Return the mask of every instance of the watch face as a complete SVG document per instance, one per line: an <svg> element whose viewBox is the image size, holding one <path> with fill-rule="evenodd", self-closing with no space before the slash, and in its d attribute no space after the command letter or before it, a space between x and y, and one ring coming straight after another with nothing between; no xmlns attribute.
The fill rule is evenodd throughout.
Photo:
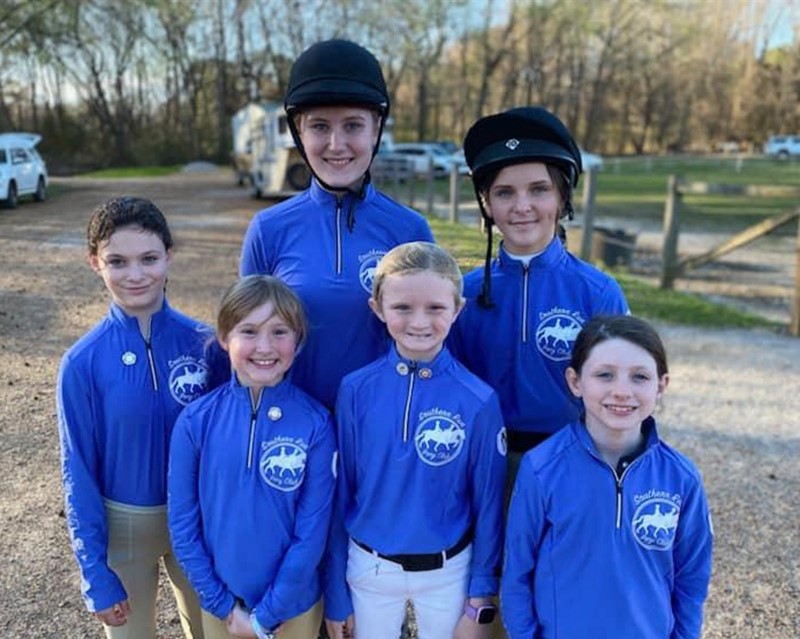
<svg viewBox="0 0 800 639"><path fill-rule="evenodd" d="M494 620L495 616L496 609L493 607L481 607L478 609L477 622L479 624L490 624Z"/></svg>

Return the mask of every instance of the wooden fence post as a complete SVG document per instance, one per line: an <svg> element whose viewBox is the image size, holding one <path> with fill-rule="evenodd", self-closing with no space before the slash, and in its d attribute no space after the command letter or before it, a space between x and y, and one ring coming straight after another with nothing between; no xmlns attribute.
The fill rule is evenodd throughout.
<svg viewBox="0 0 800 639"><path fill-rule="evenodd" d="M458 223L459 193L459 177L458 166L454 163L452 164L450 173L449 194L450 199L449 208L449 221L452 223Z"/></svg>
<svg viewBox="0 0 800 639"><path fill-rule="evenodd" d="M679 177L673 174L668 178L667 197L665 206L663 223L664 233L662 253L663 257L663 263L660 287L664 289L672 289L678 273L678 245L680 221L680 213L682 196L679 190Z"/></svg>
<svg viewBox="0 0 800 639"><path fill-rule="evenodd" d="M796 249L795 282L795 289L792 303L791 316L789 330L790 334L796 337L800 337L800 208L797 209L798 217L798 233Z"/></svg>
<svg viewBox="0 0 800 639"><path fill-rule="evenodd" d="M407 203L410 208L415 208L415 197L416 191L417 175L415 170L412 170L411 175L408 180L408 188Z"/></svg>
<svg viewBox="0 0 800 639"><path fill-rule="evenodd" d="M433 156L428 158L428 169L426 187L426 212L429 214L433 214L434 210L434 195L435 177Z"/></svg>
<svg viewBox="0 0 800 639"><path fill-rule="evenodd" d="M594 167L585 173L585 180L584 184L582 205L583 225L581 240L580 256L583 261L591 261L593 228L594 222L596 187L597 172Z"/></svg>

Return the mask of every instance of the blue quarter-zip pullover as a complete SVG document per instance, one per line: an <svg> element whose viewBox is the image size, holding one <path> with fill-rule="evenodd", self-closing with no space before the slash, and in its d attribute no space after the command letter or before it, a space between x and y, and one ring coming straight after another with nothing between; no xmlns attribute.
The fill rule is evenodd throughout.
<svg viewBox="0 0 800 639"><path fill-rule="evenodd" d="M327 619L344 620L353 610L345 579L348 536L384 554L437 553L456 545L469 531L473 532L473 552L468 594L476 597L496 594L502 538L501 524L505 469L505 433L496 394L443 349L431 363L403 360L393 346L385 356L344 378L337 398L336 413L339 453L337 499L326 562L325 602Z"/></svg>
<svg viewBox="0 0 800 639"><path fill-rule="evenodd" d="M90 611L102 610L127 597L118 576L107 566L107 529L104 499L135 506L162 506L166 504L168 448L173 425L182 408L208 390L209 378L219 379L222 368L229 377L229 364L213 341L213 333L210 328L172 309L165 300L162 309L151 317L149 341L142 336L137 319L128 315L113 303L106 317L67 351L62 360L57 381L57 408L62 454L62 476L68 526L75 555L81 571L82 591Z"/></svg>
<svg viewBox="0 0 800 639"><path fill-rule="evenodd" d="M173 550L199 597L203 609L220 618L226 618L238 598L255 613L262 627L273 628L311 608L320 599L319 565L325 546L333 498L334 427L327 409L285 379L275 387L263 387L257 404L252 403L250 391L235 379L189 406L179 417L173 436L170 460L168 518Z"/></svg>
<svg viewBox="0 0 800 639"><path fill-rule="evenodd" d="M491 263L491 295L494 307L480 308L476 299L481 290L484 269L478 269L466 275L464 287L467 302L449 336L448 344L454 355L498 393L507 427L512 430L533 433L549 433L578 418L580 403L567 389L564 374L570 359L575 339L585 321L598 314L627 314L629 310L621 289L614 279L570 254L556 237L542 254L532 258L527 266L509 256L501 246L499 256Z"/></svg>
<svg viewBox="0 0 800 639"><path fill-rule="evenodd" d="M310 328L306 343L293 364L291 373L294 383L328 407L333 408L339 383L346 374L368 364L387 350L389 341L385 328L369 309L367 301L371 293L374 270L379 259L394 246L411 241L434 241L426 220L421 215L395 202L369 185L361 201L353 193L337 196L325 190L314 180L308 190L292 198L258 213L251 222L244 239L240 267L241 276L259 273L277 276L291 286L303 302ZM354 206L355 222L351 231L347 227L347 212Z"/></svg>
<svg viewBox="0 0 800 639"><path fill-rule="evenodd" d="M501 593L502 616L510 639L698 639L701 633L702 613L711 573L713 534L707 501L699 472L688 458L658 439L654 420L647 418L642 427L647 439L645 451L617 471L602 459L583 424L573 423L523 456L508 515Z"/></svg>

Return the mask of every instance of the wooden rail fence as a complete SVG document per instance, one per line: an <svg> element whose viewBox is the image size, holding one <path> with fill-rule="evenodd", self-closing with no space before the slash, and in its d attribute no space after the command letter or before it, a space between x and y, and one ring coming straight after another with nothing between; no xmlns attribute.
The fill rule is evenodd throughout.
<svg viewBox="0 0 800 639"><path fill-rule="evenodd" d="M681 219L682 197L686 194L720 194L777 197L797 197L800 201L800 187L750 185L720 184L697 182L685 183L677 175L671 175L668 181L668 190L664 213L663 264L660 285L663 289L672 289L675 281L689 270L710 262L757 239L793 222L798 220L798 235L796 251L795 288L791 307L790 334L800 337L800 206L791 211L769 218L744 230L702 254L680 258L678 254L678 244Z"/></svg>

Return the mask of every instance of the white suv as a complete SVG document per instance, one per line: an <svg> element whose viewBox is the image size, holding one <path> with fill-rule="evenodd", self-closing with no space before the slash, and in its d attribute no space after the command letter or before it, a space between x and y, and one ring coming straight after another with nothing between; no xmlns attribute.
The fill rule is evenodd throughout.
<svg viewBox="0 0 800 639"><path fill-rule="evenodd" d="M45 163L34 147L41 141L41 135L28 133L5 133L0 135L0 202L4 203L7 208L16 208L20 196L27 195L33 195L34 199L39 202L46 200L46 191L48 183L48 176Z"/></svg>
<svg viewBox="0 0 800 639"><path fill-rule="evenodd" d="M765 144L764 151L766 155L780 159L787 159L791 156L800 156L800 135L783 135L779 136L770 136Z"/></svg>
<svg viewBox="0 0 800 639"><path fill-rule="evenodd" d="M418 176L423 176L428 174L431 163L433 167L433 172L435 176L440 176L449 175L452 166L454 161L441 147L436 144L430 143L396 143L391 147L391 151L395 154L401 154L407 156L413 161L414 173Z"/></svg>

